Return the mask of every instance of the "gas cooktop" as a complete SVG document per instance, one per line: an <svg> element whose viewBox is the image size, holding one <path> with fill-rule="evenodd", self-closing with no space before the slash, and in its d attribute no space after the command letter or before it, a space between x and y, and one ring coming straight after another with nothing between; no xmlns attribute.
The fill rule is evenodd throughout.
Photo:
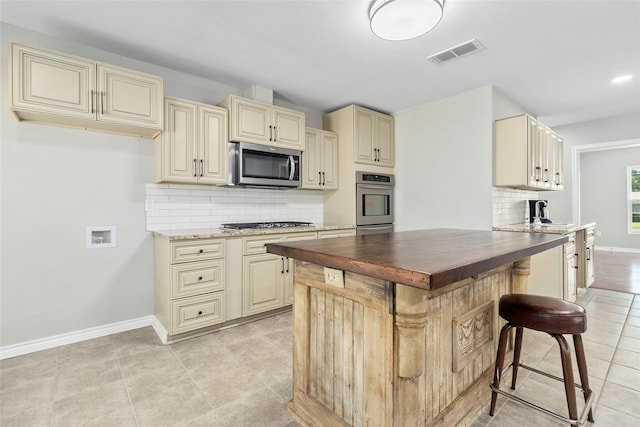
<svg viewBox="0 0 640 427"><path fill-rule="evenodd" d="M242 223L225 223L220 225L224 228L241 230L242 229L261 229L282 228L286 228L302 226L309 226L313 223L308 222L290 221L275 221L271 222L264 222Z"/></svg>

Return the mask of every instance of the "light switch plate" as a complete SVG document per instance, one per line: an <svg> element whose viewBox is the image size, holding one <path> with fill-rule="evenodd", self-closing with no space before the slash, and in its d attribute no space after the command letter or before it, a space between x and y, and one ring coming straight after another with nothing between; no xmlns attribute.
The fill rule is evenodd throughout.
<svg viewBox="0 0 640 427"><path fill-rule="evenodd" d="M324 269L325 284L341 288L344 288L344 272L341 270L325 267Z"/></svg>

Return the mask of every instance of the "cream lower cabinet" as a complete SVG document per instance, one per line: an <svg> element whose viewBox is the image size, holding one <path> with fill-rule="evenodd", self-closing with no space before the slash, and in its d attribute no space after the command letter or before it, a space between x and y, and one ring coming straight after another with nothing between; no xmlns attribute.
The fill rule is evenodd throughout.
<svg viewBox="0 0 640 427"><path fill-rule="evenodd" d="M167 338L222 323L225 319L225 239L205 239L171 240L154 236L154 275L155 297L155 315L167 332Z"/></svg>
<svg viewBox="0 0 640 427"><path fill-rule="evenodd" d="M302 155L302 188L307 189L311 189L334 190L338 188L338 136L333 132L325 131L317 129L307 128L306 133L306 145L305 150Z"/></svg>
<svg viewBox="0 0 640 427"><path fill-rule="evenodd" d="M305 117L304 113L277 106L261 103L253 100L235 96L230 96L221 102L220 106L227 108L229 112L229 140L248 142L277 147L299 150L305 150Z"/></svg>
<svg viewBox="0 0 640 427"><path fill-rule="evenodd" d="M66 54L13 43L11 47L11 109L19 120L32 121L113 132L151 138L157 137L162 131L163 119L163 79L159 77L105 64Z"/></svg>
<svg viewBox="0 0 640 427"><path fill-rule="evenodd" d="M574 232L569 235L569 242L561 246L556 247L535 255L531 257L531 271L528 282L528 293L533 294L554 297L571 301L575 301L577 289L577 261L575 241L576 237Z"/></svg>
<svg viewBox="0 0 640 427"><path fill-rule="evenodd" d="M165 122L164 133L155 139L155 174L156 182L166 182L189 183L217 185L227 184L228 155L227 150L227 110L219 107L173 98L165 97Z"/></svg>
<svg viewBox="0 0 640 427"><path fill-rule="evenodd" d="M577 286L580 288L588 288L595 280L595 240L594 236L595 230L595 226L589 226L576 232L577 264L578 275L577 278Z"/></svg>
<svg viewBox="0 0 640 427"><path fill-rule="evenodd" d="M304 232L300 233L292 233L243 237L243 303L242 316L248 316L268 311L292 304L293 260L288 258L266 253L266 244L287 241L312 240L317 238L317 232Z"/></svg>

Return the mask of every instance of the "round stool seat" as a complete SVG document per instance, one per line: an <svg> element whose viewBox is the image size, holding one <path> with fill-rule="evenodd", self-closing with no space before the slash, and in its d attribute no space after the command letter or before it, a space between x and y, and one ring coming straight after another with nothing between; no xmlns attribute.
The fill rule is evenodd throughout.
<svg viewBox="0 0 640 427"><path fill-rule="evenodd" d="M525 294L508 294L502 296L499 303L499 312L500 316L515 326L536 330L552 334L580 334L586 332L586 311L582 306L557 298Z"/></svg>

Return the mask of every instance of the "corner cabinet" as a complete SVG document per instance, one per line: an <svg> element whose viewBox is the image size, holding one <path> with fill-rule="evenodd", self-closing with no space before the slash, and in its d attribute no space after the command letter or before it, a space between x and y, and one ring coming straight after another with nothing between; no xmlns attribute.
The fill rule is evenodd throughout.
<svg viewBox="0 0 640 427"><path fill-rule="evenodd" d="M19 120L32 121L153 138L161 133L163 122L163 80L159 77L97 62L66 54L13 43L11 47L11 86L10 108Z"/></svg>
<svg viewBox="0 0 640 427"><path fill-rule="evenodd" d="M494 170L495 186L517 188L531 190L562 190L564 177L563 170L563 139L555 132L531 116L527 114L495 121L495 155Z"/></svg>
<svg viewBox="0 0 640 427"><path fill-rule="evenodd" d="M155 315L167 332L167 338L222 323L225 319L225 239L196 239L176 240L154 237L154 276L155 298Z"/></svg>
<svg viewBox="0 0 640 427"><path fill-rule="evenodd" d="M333 132L325 131L317 129L306 128L306 145L305 150L302 155L302 188L309 189L334 190L338 188L338 136Z"/></svg>
<svg viewBox="0 0 640 427"><path fill-rule="evenodd" d="M249 142L283 148L305 150L305 117L304 113L236 96L230 96L218 105L226 108L229 112L229 141L238 141Z"/></svg>
<svg viewBox="0 0 640 427"><path fill-rule="evenodd" d="M173 98L166 97L164 105L165 111L165 122L163 134L155 139L155 176L156 182L168 182L222 185L227 183L228 156L227 151L227 112L224 108Z"/></svg>
<svg viewBox="0 0 640 427"><path fill-rule="evenodd" d="M394 167L394 153L395 139L394 120L391 116L355 105L351 105L323 116L323 129L337 132L340 138L340 143L353 144L353 162L356 163L390 167Z"/></svg>
<svg viewBox="0 0 640 427"><path fill-rule="evenodd" d="M252 236L243 238L243 276L242 282L243 290L243 306L242 313L243 317L249 316L276 309L293 303L292 287L293 283L293 260L266 252L266 244L289 241L312 240L317 238L317 232L303 232L299 233Z"/></svg>

